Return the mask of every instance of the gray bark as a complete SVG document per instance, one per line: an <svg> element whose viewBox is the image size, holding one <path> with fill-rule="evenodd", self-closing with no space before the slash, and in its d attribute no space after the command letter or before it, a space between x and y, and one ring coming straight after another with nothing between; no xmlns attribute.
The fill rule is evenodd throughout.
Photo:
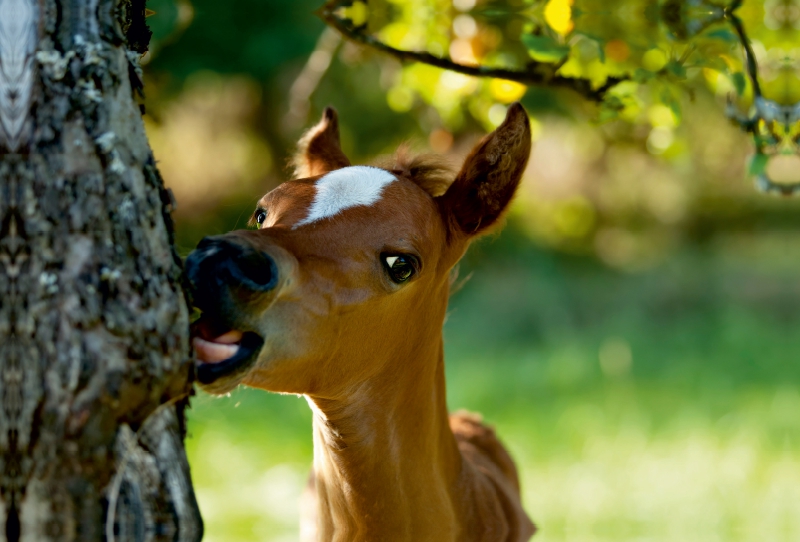
<svg viewBox="0 0 800 542"><path fill-rule="evenodd" d="M191 363L188 339L188 310L182 287L180 262L172 246L171 197L158 174L146 139L135 95L141 84L138 58L150 38L144 20L144 0L0 0L0 398L0 541L131 540L200 540L202 529L183 446L183 414L191 389Z"/></svg>

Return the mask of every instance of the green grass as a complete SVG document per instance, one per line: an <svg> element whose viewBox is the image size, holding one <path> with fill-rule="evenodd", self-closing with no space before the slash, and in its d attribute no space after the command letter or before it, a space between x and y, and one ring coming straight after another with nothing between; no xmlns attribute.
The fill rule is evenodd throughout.
<svg viewBox="0 0 800 542"><path fill-rule="evenodd" d="M481 413L498 431L520 466L526 508L539 527L538 542L625 541L785 541L800 539L800 372L796 359L800 346L798 304L800 293L794 288L793 265L773 265L727 248L686 251L653 271L637 275L617 274L584 259L537 252L512 235L481 245L465 263L462 273L473 268L476 274L453 299L446 329L449 404ZM192 403L187 447L209 541L297 540L297 503L312 457L310 413L303 399L241 389L222 399L201 394Z"/></svg>

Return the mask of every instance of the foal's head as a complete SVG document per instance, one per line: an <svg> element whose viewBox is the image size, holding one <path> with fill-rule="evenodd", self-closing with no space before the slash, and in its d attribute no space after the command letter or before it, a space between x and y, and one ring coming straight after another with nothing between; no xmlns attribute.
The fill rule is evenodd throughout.
<svg viewBox="0 0 800 542"><path fill-rule="evenodd" d="M503 124L476 145L451 183L447 182L443 169L429 160L400 158L391 167L352 166L340 148L336 112L327 108L321 121L303 137L295 163L297 179L284 183L260 199L251 221L257 230L239 230L203 240L186 261L186 271L192 287L194 302L203 315L193 328L199 382L209 391L223 393L242 383L274 391L337 398L379 374L389 374L438 348L449 290L450 271L463 254L470 240L495 223L506 208L522 176L531 148L528 116L520 104L513 104Z"/></svg>

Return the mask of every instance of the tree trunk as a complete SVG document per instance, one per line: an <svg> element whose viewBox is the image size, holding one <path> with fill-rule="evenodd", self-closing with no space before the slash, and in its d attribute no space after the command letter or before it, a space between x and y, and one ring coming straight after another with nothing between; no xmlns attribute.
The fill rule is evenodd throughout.
<svg viewBox="0 0 800 542"><path fill-rule="evenodd" d="M0 514L6 527L0 533L7 541L126 540L200 540L202 529L183 446L185 408L192 385L187 306L182 287L181 266L172 244L171 199L156 169L134 94L141 88L139 55L145 51L150 37L144 18L144 0L0 0L0 396Z"/></svg>

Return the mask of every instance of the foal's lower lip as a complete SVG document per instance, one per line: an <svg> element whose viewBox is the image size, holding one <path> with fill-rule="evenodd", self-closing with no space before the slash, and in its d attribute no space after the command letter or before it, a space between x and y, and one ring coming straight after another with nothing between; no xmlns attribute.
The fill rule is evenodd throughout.
<svg viewBox="0 0 800 542"><path fill-rule="evenodd" d="M236 332L231 336L229 332L215 337L211 334L194 334L193 343L196 353L196 375L198 383L213 392L215 382L219 380L230 382L234 379L242 379L255 362L264 343L264 339L253 332ZM242 339L236 343L229 343L238 338ZM200 331L208 331L209 327L204 329Z"/></svg>

